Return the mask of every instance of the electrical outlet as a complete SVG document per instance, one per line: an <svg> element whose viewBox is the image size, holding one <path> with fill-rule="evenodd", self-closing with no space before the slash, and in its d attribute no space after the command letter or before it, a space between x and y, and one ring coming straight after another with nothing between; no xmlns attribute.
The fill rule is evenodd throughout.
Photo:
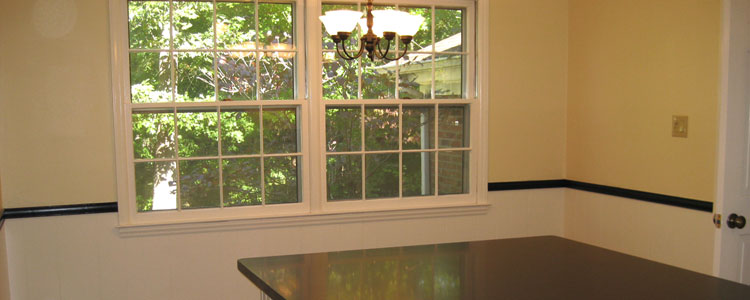
<svg viewBox="0 0 750 300"><path fill-rule="evenodd" d="M672 136L675 137L680 137L687 138L688 130L688 116L681 116L673 115L672 118Z"/></svg>

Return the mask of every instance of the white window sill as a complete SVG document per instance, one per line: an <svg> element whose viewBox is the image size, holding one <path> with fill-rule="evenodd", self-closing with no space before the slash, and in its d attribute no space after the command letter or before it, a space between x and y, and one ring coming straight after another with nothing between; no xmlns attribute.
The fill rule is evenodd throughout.
<svg viewBox="0 0 750 300"><path fill-rule="evenodd" d="M117 226L120 236L132 236L170 234L204 232L208 231L268 228L287 226L296 226L351 222L367 222L431 217L445 217L484 214L489 210L490 204L473 204L424 207L401 209L360 211L347 211L325 212L286 215L266 216L254 218L215 220L150 224L130 224Z"/></svg>

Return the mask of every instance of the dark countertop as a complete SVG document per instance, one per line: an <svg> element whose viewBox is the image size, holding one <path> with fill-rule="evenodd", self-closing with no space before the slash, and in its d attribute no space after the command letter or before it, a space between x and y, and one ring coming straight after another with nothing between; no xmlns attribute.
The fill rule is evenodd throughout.
<svg viewBox="0 0 750 300"><path fill-rule="evenodd" d="M272 299L337 299L346 300L369 299L375 300L450 299L482 300L489 299L750 299L750 287L725 280L557 237L536 237L376 249L243 259L238 260L238 269Z"/></svg>

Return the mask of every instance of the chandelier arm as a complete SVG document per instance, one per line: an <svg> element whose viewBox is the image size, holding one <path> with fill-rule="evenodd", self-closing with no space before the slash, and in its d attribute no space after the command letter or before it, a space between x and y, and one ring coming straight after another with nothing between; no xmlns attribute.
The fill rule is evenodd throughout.
<svg viewBox="0 0 750 300"><path fill-rule="evenodd" d="M385 52L383 52L381 47L381 43L378 43L377 46L378 58L385 59L389 59L386 57L390 50L390 46L391 40L385 39L387 42L387 44ZM383 39L379 40L382 41Z"/></svg>
<svg viewBox="0 0 750 300"><path fill-rule="evenodd" d="M408 50L406 46L404 46L404 50L401 54L396 57L392 58L386 57L385 56L384 54L382 58L384 60L391 61L398 60L404 58L406 55L407 50ZM387 50L386 53L388 52Z"/></svg>
<svg viewBox="0 0 750 300"><path fill-rule="evenodd" d="M339 57L343 58L347 60L352 60L356 58L352 57L351 57L345 49L342 52L341 50L338 43L336 45L336 52L339 56Z"/></svg>
<svg viewBox="0 0 750 300"><path fill-rule="evenodd" d="M407 50L407 45L405 45L404 48L403 52L397 57L393 60L397 60L402 58L406 56L407 52L408 48Z"/></svg>
<svg viewBox="0 0 750 300"><path fill-rule="evenodd" d="M363 48L361 44L358 54L352 56L346 49L345 44L344 46L344 41L343 39L340 43L336 43L336 49L338 54L343 58L349 60L353 60L359 58L362 54L364 48Z"/></svg>

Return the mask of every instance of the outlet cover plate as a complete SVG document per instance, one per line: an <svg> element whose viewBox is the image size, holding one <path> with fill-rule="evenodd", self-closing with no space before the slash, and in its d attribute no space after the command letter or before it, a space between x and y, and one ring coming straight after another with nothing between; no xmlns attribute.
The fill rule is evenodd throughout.
<svg viewBox="0 0 750 300"><path fill-rule="evenodd" d="M687 138L688 130L688 116L684 116L674 115L672 117L672 136L674 137L678 137Z"/></svg>

